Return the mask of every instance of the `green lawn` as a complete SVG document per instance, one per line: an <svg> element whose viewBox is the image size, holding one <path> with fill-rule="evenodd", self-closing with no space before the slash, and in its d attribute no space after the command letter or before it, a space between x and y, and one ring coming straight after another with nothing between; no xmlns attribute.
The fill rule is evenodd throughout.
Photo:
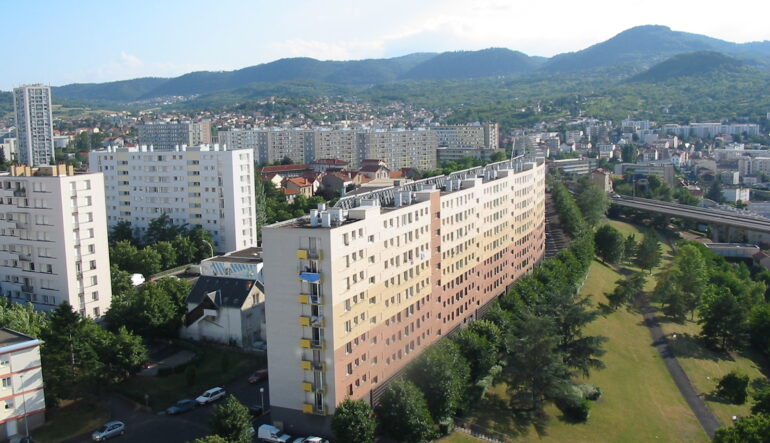
<svg viewBox="0 0 770 443"><path fill-rule="evenodd" d="M207 389L217 386L221 386L258 368L266 367L266 360L262 357L237 351L231 348L209 345L201 345L200 349L203 355L202 359L196 366L196 378L192 386L188 386L184 372L163 377L155 376L135 376L118 386L116 390L143 404L145 393L150 395L149 403L151 408L156 411L162 410L183 398L194 398ZM223 358L227 359L226 369L223 370Z"/></svg>
<svg viewBox="0 0 770 443"><path fill-rule="evenodd" d="M47 443L52 443L62 441L91 431L97 428L109 419L109 412L106 407L100 404L90 403L83 401L79 401L46 411L46 424L32 432L32 436L36 442Z"/></svg>
<svg viewBox="0 0 770 443"><path fill-rule="evenodd" d="M602 359L606 365L606 369L594 372L584 381L602 388L603 397L593 406L590 419L584 424L574 424L561 420L561 413L554 407L549 407L547 411L551 417L542 440L555 442L570 441L586 442L605 441L614 442L679 441L708 441L707 437L671 379L656 350L652 347L649 332L642 322L642 316L636 312L622 309L597 320L587 327L587 333L606 336L610 339L605 346L607 352ZM513 419L503 406L507 401L506 387L501 383L492 388L470 415L469 420L486 428L514 437L518 435ZM620 275L611 268L596 261L591 266L588 278L581 292L592 295L595 305L608 303L603 293L612 291ZM639 231L632 225L611 220L611 225L625 233L639 235ZM467 436L456 433L442 441L449 443L476 440L460 440ZM531 428L525 439L538 438Z"/></svg>
<svg viewBox="0 0 770 443"><path fill-rule="evenodd" d="M733 370L749 376L753 380L758 379L766 381L760 365L756 363L761 357L740 352L733 352L728 355L712 351L705 346L696 338L702 328L696 322L687 321L682 324L665 321L661 321L662 328L671 341L674 351L682 367L699 393L703 394L708 406L714 413L723 425L728 425L732 422L731 417L735 415L744 416L750 414L751 398L745 405L737 405L725 403L711 395L721 377Z"/></svg>

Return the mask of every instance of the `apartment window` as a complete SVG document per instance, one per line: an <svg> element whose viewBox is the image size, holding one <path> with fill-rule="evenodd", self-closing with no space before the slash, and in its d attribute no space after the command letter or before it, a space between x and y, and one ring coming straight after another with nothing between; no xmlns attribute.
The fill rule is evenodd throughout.
<svg viewBox="0 0 770 443"><path fill-rule="evenodd" d="M8 399L10 400L6 400L5 405L5 409L13 409L14 407L14 403L13 399Z"/></svg>
<svg viewBox="0 0 770 443"><path fill-rule="evenodd" d="M6 377L2 379L2 386L4 389L7 388L11 387L11 377Z"/></svg>
<svg viewBox="0 0 770 443"><path fill-rule="evenodd" d="M92 301L98 301L99 298L98 291L94 291L91 293L91 297Z"/></svg>
<svg viewBox="0 0 770 443"><path fill-rule="evenodd" d="M90 285L97 285L98 282L97 277L98 276L91 276L90 279Z"/></svg>
<svg viewBox="0 0 770 443"><path fill-rule="evenodd" d="M100 313L98 306L93 308L93 313L94 317L99 317Z"/></svg>
<svg viewBox="0 0 770 443"><path fill-rule="evenodd" d="M91 260L89 263L89 268L92 270L96 269L96 262L95 260Z"/></svg>

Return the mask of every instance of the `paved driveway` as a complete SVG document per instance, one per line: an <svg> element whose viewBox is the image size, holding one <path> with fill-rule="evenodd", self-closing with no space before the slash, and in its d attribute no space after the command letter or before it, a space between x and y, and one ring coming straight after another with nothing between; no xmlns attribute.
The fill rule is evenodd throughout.
<svg viewBox="0 0 770 443"><path fill-rule="evenodd" d="M118 443L177 443L190 442L209 433L208 422L215 404L203 406L187 413L176 416L170 416L154 414L147 412L130 401L118 396L111 396L109 402L112 420L120 420L126 423L127 430L125 435L108 441ZM260 404L260 398L259 387L264 388L264 397L265 405L269 404L269 395L267 381L262 382L252 385L246 381L247 375L225 386L229 394L234 394L239 401L248 406ZM90 434L69 440L65 443L84 443L90 441ZM269 416L263 416L255 421L255 427L269 422Z"/></svg>

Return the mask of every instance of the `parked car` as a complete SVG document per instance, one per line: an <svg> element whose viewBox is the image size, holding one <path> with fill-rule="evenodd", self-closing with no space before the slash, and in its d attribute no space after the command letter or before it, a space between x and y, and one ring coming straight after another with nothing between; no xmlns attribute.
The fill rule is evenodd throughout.
<svg viewBox="0 0 770 443"><path fill-rule="evenodd" d="M301 437L294 440L293 443L329 443L329 441L320 437L310 436L303 438Z"/></svg>
<svg viewBox="0 0 770 443"><path fill-rule="evenodd" d="M208 390L196 398L196 402L200 405L204 405L213 402L222 398L226 395L225 389L220 387L216 387Z"/></svg>
<svg viewBox="0 0 770 443"><path fill-rule="evenodd" d="M262 424L258 429L257 438L261 441L265 442L278 443L287 443L291 441L292 437L289 435L284 433L278 428L274 426L267 424Z"/></svg>
<svg viewBox="0 0 770 443"><path fill-rule="evenodd" d="M120 421L111 421L106 423L100 428L92 433L92 440L97 442L106 440L113 437L120 435L124 435L126 427L124 423Z"/></svg>
<svg viewBox="0 0 770 443"><path fill-rule="evenodd" d="M266 369L261 369L257 370L249 376L248 381L248 382L253 384L259 382L268 378L268 370Z"/></svg>
<svg viewBox="0 0 770 443"><path fill-rule="evenodd" d="M184 399L179 401L175 404L167 408L166 411L167 415L175 415L190 411L194 409L199 404L194 400L188 399Z"/></svg>

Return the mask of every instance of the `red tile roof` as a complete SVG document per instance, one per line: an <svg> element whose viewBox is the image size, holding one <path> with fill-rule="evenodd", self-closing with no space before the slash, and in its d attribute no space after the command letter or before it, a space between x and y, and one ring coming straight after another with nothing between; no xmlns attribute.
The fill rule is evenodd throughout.
<svg viewBox="0 0 770 443"><path fill-rule="evenodd" d="M312 162L314 164L337 165L347 165L349 162L337 159L317 159Z"/></svg>
<svg viewBox="0 0 770 443"><path fill-rule="evenodd" d="M266 166L261 169L261 174L263 175L271 173L283 172L288 171L303 171L313 169L308 166L303 164L294 164L290 165L284 165L270 166Z"/></svg>

